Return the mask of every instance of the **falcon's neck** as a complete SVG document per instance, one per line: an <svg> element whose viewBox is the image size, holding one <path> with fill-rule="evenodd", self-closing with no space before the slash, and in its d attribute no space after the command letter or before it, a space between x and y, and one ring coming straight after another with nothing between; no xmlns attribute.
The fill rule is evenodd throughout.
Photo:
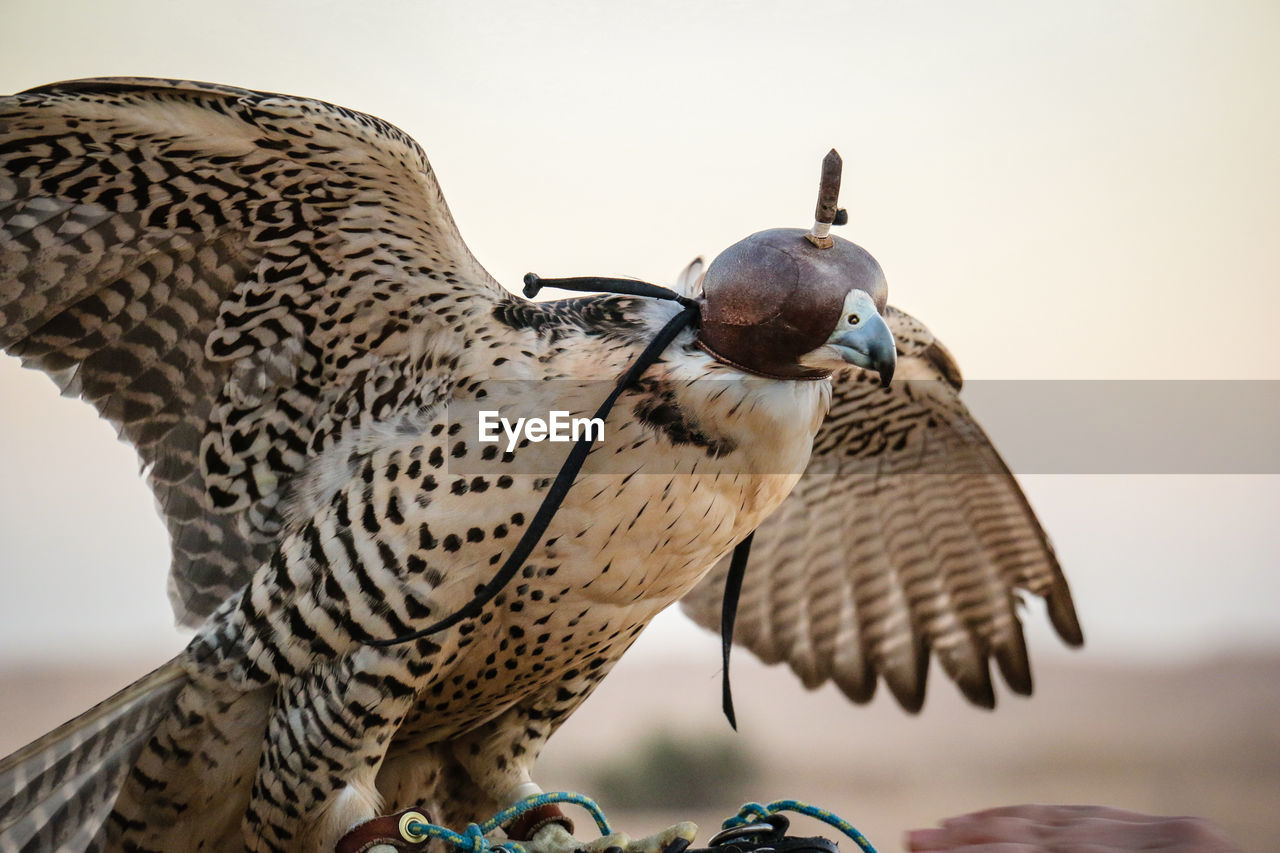
<svg viewBox="0 0 1280 853"><path fill-rule="evenodd" d="M679 348L673 347L665 360L662 378L655 381L675 389L675 404L708 434L718 437L733 450L734 473L785 474L799 475L807 465L814 437L830 405L830 380L779 380L754 376L717 362L700 349L688 345Z"/></svg>
<svg viewBox="0 0 1280 853"><path fill-rule="evenodd" d="M638 392L627 394L619 401L617 411L622 420L653 430L670 442L672 453L700 463L698 470L719 469L722 473L800 474L807 463L813 439L830 403L830 380L776 380L751 375L717 361L693 344L694 331L682 333L640 379ZM534 304L516 298L494 310L495 319L517 333L507 341L506 347L537 358L501 359L496 378L615 382L668 320L682 309L675 303L635 297L604 295Z"/></svg>

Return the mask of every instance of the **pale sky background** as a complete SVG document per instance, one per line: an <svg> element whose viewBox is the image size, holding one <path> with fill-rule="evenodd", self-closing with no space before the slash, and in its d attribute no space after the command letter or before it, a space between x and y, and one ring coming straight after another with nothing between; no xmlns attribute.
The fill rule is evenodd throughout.
<svg viewBox="0 0 1280 853"><path fill-rule="evenodd" d="M887 273L892 301L925 320L953 351L969 379L1280 379L1280 4L1260 2L651 3L64 2L0 0L0 92L66 79L109 74L184 77L321 98L387 118L417 138L430 156L464 236L483 265L510 287L529 269L547 275L626 275L666 282L694 255L714 253L755 230L810 224L819 158L833 145L844 155L849 226L839 232L875 253ZM132 453L86 405L60 399L47 378L0 360L0 663L177 651L185 639L173 630L164 591L168 546ZM1088 640L1084 659L1171 661L1249 648L1280 648L1280 476L1076 476L1039 474L1022 480L1069 573ZM668 613L640 643L652 655L687 649L718 668L716 641ZM1029 618L1034 656L1058 653L1039 613ZM1223 422L1248 417L1245 411L1220 411Z"/></svg>

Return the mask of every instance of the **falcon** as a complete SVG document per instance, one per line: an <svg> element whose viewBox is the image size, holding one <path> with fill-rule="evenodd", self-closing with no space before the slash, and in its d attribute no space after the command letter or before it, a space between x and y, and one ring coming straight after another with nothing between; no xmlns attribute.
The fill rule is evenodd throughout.
<svg viewBox="0 0 1280 853"><path fill-rule="evenodd" d="M318 101L193 82L100 78L55 84L0 99L0 346L97 408L137 450L173 542L169 590L178 621L197 630L182 654L113 697L0 763L0 850L331 851L388 812L424 806L437 822L459 828L540 791L531 772L542 746L658 612L679 599L697 622L716 627L729 553L755 530L756 554L741 597L736 639L768 662L786 662L810 688L830 680L855 701L867 701L881 677L905 708L920 708L931 653L974 703L993 705L990 658L1015 693L1032 690L1017 604L1037 595L1066 643L1082 642L1069 591L1047 539L1009 472L959 399L960 374L946 349L914 318L887 306L884 273L865 250L826 233L827 216L807 235L785 229L754 235L718 257L679 302L618 293L532 303L495 283L464 246L425 154L404 132L374 117ZM614 388L618 402L549 521L539 514L556 488L553 443L489 444L459 412L517 407L505 389L551 389L559 409L584 417ZM554 811L506 832L544 851L578 845ZM675 337L633 382L617 382L664 327ZM518 573L504 588L476 597L508 562ZM702 323L679 329L673 318L698 304Z"/></svg>

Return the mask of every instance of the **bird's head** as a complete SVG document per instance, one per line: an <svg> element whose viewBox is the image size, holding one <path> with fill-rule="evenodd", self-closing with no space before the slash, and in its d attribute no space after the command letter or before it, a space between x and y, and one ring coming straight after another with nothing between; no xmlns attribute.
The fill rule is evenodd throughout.
<svg viewBox="0 0 1280 853"><path fill-rule="evenodd" d="M704 301L696 344L719 360L758 375L782 379L819 379L848 363L876 371L887 386L896 364L896 344L883 316L887 300L887 285L881 267L868 252L851 242L827 234L830 224L839 221L835 201L839 186L840 157L833 150L825 162L815 227L807 232L801 229L774 229L753 234L722 252L707 269L702 285Z"/></svg>

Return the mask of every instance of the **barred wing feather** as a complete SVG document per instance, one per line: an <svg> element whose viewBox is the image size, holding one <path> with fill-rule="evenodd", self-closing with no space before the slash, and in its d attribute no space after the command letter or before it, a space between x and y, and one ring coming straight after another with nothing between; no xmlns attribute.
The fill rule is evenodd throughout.
<svg viewBox="0 0 1280 853"><path fill-rule="evenodd" d="M0 347L52 375L64 392L90 401L139 452L172 538L171 597L180 622L196 624L242 584L270 553L290 479L313 453L359 422L385 418L411 403L428 401L449 382L450 353L463 345L469 323L504 294L464 246L422 150L407 135L381 120L322 102L199 83L118 78L66 82L0 98Z"/></svg>
<svg viewBox="0 0 1280 853"><path fill-rule="evenodd" d="M995 701L988 661L992 658L1014 692L1030 694L1032 682L1018 611L1022 594L1043 597L1053 626L1065 642L1077 646L1083 639L1068 588L1050 543L1012 475L959 398L961 376L949 353L919 321L891 307L886 315L899 346L899 380L882 390L873 376L856 369L835 377L831 412L815 440L814 453L802 479L783 505L758 529L739 607L734 640L769 663L787 663L811 689L831 680L855 702L870 700L880 675L901 704L913 712L922 706L931 652L972 702L989 708ZM720 602L728 561L721 562L681 603L697 623L718 631Z"/></svg>

